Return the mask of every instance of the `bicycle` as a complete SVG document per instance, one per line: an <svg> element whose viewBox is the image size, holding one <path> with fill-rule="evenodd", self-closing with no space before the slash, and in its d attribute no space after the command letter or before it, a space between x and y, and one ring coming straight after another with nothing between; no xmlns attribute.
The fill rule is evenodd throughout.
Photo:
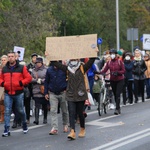
<svg viewBox="0 0 150 150"><path fill-rule="evenodd" d="M107 75L104 75L101 80L102 80L102 84L100 94L100 98L98 102L98 110L97 108L98 112L99 116L100 116L105 113L106 114L109 108L110 102L112 100L113 96L110 84L110 81L109 80L105 80L105 76Z"/></svg>

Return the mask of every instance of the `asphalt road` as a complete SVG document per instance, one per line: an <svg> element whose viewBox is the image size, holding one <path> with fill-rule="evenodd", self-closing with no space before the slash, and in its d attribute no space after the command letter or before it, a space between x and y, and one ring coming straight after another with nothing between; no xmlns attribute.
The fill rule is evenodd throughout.
<svg viewBox="0 0 150 150"><path fill-rule="evenodd" d="M70 141L67 138L68 133L63 133L63 128L61 118L61 114L59 114L59 131L58 135L50 135L48 134L51 128L50 125L50 117L48 114L48 124L44 125L42 123L43 117L41 116L39 125L34 125L32 122L34 121L34 117L31 117L31 122L29 126L29 132L24 135L21 128L18 128L14 130L11 129L11 137L0 137L0 150L150 150L150 102L149 100L143 103L142 102L132 105L128 105L121 108L121 115L113 115L114 110L109 110L108 113L103 115L104 116L99 117L95 106L92 107L92 110L87 110L88 116L86 119L86 138L76 138L76 140ZM0 131L2 134L4 124L0 124ZM78 135L79 130L79 126L77 123L76 128L76 134Z"/></svg>

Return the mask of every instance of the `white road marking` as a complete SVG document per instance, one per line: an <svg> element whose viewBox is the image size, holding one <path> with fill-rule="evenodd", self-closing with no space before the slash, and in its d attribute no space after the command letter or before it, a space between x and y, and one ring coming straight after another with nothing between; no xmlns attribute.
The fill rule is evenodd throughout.
<svg viewBox="0 0 150 150"><path fill-rule="evenodd" d="M47 125L37 125L35 126L28 127L29 131L30 129L34 129L45 126ZM11 131L12 132L22 132L24 130L22 129L19 129Z"/></svg>
<svg viewBox="0 0 150 150"><path fill-rule="evenodd" d="M106 149L108 150L115 150L115 149L123 146L133 142L140 139L144 138L148 136L150 136L150 132L148 133L147 133L143 135L133 138L121 143L116 145L109 148Z"/></svg>
<svg viewBox="0 0 150 150"><path fill-rule="evenodd" d="M110 148L110 149L107 148L107 150L112 150L115 149L115 147L116 146L116 149L117 148L129 143L133 142L137 140L145 137L150 135L150 133L145 133L150 131L150 128L143 130L139 132L137 132L133 134L131 134L125 137L121 138L120 138L117 140L111 142L107 144L102 145L98 147L96 147L90 150L102 150L102 148L104 148L111 146L111 147ZM114 146L112 148L112 144L113 145L117 143L119 143L119 144L116 145ZM125 141L123 140L129 140L124 142L121 141ZM140 135L140 134L144 134L145 135ZM139 137L137 137L134 136L138 136ZM132 137L136 137L135 138L134 138ZM123 142L121 143L119 142ZM130 139L131 138L133 139Z"/></svg>
<svg viewBox="0 0 150 150"><path fill-rule="evenodd" d="M87 125L100 126L102 126L99 128L104 128L108 127L119 126L125 124L122 122L111 123L109 122L101 122L104 120L114 118L120 116L118 115L119 116L114 115L112 116L111 116L99 119L91 121L84 123Z"/></svg>

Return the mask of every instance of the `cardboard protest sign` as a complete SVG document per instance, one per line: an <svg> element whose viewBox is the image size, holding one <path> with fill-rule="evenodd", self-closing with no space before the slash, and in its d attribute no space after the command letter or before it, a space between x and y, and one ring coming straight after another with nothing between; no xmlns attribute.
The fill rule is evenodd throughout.
<svg viewBox="0 0 150 150"><path fill-rule="evenodd" d="M2 87L0 87L0 100L2 97L4 92L4 88Z"/></svg>
<svg viewBox="0 0 150 150"><path fill-rule="evenodd" d="M88 35L73 36L55 37L47 37L46 40L46 50L45 54L47 59L51 61L54 60L64 60L71 59L84 58L88 57L88 58L92 57L96 57L97 55L96 51L97 49L97 34L90 34Z"/></svg>
<svg viewBox="0 0 150 150"><path fill-rule="evenodd" d="M16 46L14 46L14 52L18 53L19 55L19 59L21 62L24 58L24 56L25 48Z"/></svg>

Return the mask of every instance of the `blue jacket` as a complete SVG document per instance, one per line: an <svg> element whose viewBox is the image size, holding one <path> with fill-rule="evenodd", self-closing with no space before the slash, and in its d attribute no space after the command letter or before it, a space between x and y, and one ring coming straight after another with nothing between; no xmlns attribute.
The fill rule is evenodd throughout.
<svg viewBox="0 0 150 150"><path fill-rule="evenodd" d="M95 76L94 72L97 71L95 65L93 63L91 67L88 71L87 74L88 78L90 78L94 79L94 74Z"/></svg>
<svg viewBox="0 0 150 150"><path fill-rule="evenodd" d="M133 61L126 61L125 59L124 63L125 69L126 70L125 74L125 78L128 80L132 80L133 78L132 69L133 71Z"/></svg>
<svg viewBox="0 0 150 150"><path fill-rule="evenodd" d="M51 66L47 69L44 85L44 93L45 95L48 94L48 91L52 92L57 95L59 95L62 91L66 90L67 84L66 77L66 73L59 69L55 68L53 67L55 66Z"/></svg>

